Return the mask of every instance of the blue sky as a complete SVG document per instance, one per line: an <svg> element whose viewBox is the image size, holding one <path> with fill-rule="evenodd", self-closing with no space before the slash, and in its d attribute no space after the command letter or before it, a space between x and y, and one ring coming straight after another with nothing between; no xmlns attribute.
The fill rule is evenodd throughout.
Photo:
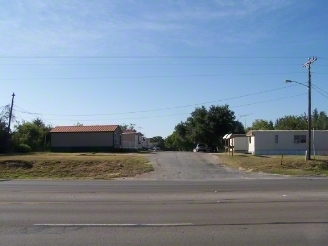
<svg viewBox="0 0 328 246"><path fill-rule="evenodd" d="M307 112L307 87L295 84L285 84L284 80L289 79L304 83L308 80L307 69L302 67L309 57L315 56L319 59L312 65L312 82L316 86L312 94L312 108L327 112L328 88L328 52L327 48L328 32L328 23L325 18L328 12L328 3L324 0L305 1L301 0L198 0L169 0L163 1L137 0L74 0L64 1L54 0L12 1L0 0L0 103L0 107L10 103L12 92L16 94L14 112L19 121L29 121L38 117L52 125L73 125L78 122L87 125L132 123L148 137L159 135L165 137L172 133L176 124L185 120L196 107L228 104L240 121L248 126L256 119L274 120L285 115L298 115Z"/></svg>

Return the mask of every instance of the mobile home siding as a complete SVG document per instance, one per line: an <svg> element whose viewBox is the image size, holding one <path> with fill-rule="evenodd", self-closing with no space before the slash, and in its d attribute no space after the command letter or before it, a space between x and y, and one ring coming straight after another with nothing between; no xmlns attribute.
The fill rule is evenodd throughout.
<svg viewBox="0 0 328 246"><path fill-rule="evenodd" d="M247 151L248 145L248 139L245 135L245 137L235 137L231 139L230 140L230 145L234 146L234 151Z"/></svg>
<svg viewBox="0 0 328 246"><path fill-rule="evenodd" d="M258 155L267 155L282 154L303 155L307 149L308 137L308 131L304 130L305 131L300 130L296 131L289 130L291 131L254 131L254 136L251 136L252 143L249 144L249 152ZM315 131L311 133L312 141L311 145L312 149L312 155L316 150L316 154L326 155L328 150L328 131ZM294 143L294 135L305 135L306 139L306 143ZM275 142L277 138L278 142Z"/></svg>

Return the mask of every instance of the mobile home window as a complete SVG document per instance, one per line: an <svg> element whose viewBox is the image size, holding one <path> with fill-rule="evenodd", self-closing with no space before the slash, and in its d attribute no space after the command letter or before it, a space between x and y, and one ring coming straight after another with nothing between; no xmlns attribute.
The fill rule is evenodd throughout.
<svg viewBox="0 0 328 246"><path fill-rule="evenodd" d="M275 135L275 143L278 143L278 135Z"/></svg>
<svg viewBox="0 0 328 246"><path fill-rule="evenodd" d="M306 143L306 135L294 135L294 143Z"/></svg>

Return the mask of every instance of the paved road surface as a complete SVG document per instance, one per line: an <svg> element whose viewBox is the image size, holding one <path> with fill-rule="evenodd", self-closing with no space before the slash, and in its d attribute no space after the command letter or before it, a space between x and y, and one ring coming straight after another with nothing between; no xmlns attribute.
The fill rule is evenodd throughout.
<svg viewBox="0 0 328 246"><path fill-rule="evenodd" d="M308 178L281 178L276 176L251 174L232 170L219 165L214 157L203 153L163 153L150 156L152 162L156 162L155 172L141 176L135 180L91 181L0 181L0 245L24 245L28 246L53 245L143 245L258 245L328 245L328 179Z"/></svg>
<svg viewBox="0 0 328 246"><path fill-rule="evenodd" d="M226 179L219 181L44 181L8 181L0 182L0 245L144 245L328 245L328 179Z"/></svg>

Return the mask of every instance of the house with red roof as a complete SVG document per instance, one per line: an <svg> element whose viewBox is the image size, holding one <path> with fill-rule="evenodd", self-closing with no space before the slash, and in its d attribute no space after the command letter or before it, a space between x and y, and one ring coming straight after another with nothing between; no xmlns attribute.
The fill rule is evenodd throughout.
<svg viewBox="0 0 328 246"><path fill-rule="evenodd" d="M56 152L107 152L112 151L115 149L121 149L122 128L118 125L92 125L90 126L57 126L50 131L51 135L51 151Z"/></svg>

